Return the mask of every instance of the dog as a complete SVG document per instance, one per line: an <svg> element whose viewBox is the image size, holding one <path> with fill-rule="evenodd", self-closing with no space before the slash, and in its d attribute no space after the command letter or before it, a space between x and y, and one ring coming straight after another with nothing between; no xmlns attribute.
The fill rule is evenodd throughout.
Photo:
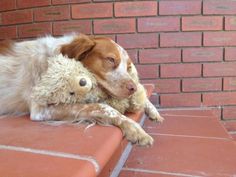
<svg viewBox="0 0 236 177"><path fill-rule="evenodd" d="M42 37L31 41L13 42L9 41L0 46L0 99L0 114L14 114L18 115L22 113L30 113L31 120L41 121L44 120L60 120L77 116L81 116L91 118L96 118L119 127L128 131L125 132L132 142L136 142L141 145L152 145L153 139L136 123L108 105L100 103L81 104L52 105L45 109L39 109L32 100L31 96L32 88L42 75L48 68L48 58L61 53L62 54L75 59L83 63L86 68L93 73L96 78L99 85L109 94L116 98L121 99L131 96L138 88L128 73L128 71L133 64L127 53L123 48L109 38L101 37L92 37L80 34L72 34L56 38L51 36ZM160 115L157 113L156 119L160 120Z"/></svg>

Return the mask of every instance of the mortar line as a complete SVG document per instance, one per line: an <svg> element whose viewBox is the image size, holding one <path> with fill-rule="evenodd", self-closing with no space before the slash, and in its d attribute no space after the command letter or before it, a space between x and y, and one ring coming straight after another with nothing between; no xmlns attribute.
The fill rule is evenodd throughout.
<svg viewBox="0 0 236 177"><path fill-rule="evenodd" d="M179 134L179 135L174 134L170 134L158 133L154 133L148 132L148 134L152 135L167 136L179 137L186 138L196 138L209 139L218 140L222 140L231 141L231 139L227 138L213 137L207 137L201 136L187 135L183 135Z"/></svg>
<svg viewBox="0 0 236 177"><path fill-rule="evenodd" d="M136 168L128 168L126 167L122 169L125 171L132 171L146 173L156 174L171 175L175 176L188 177L201 177L203 176L193 175L188 174L173 172L167 172L163 171L151 170Z"/></svg>

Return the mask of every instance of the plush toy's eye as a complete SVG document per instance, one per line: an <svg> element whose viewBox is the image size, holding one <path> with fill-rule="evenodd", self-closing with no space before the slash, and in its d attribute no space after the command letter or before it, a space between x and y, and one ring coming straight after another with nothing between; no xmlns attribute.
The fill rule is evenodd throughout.
<svg viewBox="0 0 236 177"><path fill-rule="evenodd" d="M80 86L82 86L82 87L86 85L87 83L86 79L84 78L82 78L79 82Z"/></svg>

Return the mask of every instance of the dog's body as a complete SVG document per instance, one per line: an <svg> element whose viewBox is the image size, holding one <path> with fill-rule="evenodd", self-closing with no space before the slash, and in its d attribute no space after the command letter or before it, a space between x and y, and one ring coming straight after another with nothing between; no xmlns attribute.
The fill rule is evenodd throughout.
<svg viewBox="0 0 236 177"><path fill-rule="evenodd" d="M16 114L30 111L31 98L30 97L31 90L36 81L40 79L40 75L47 70L47 58L54 55L59 52L59 46L69 42L73 40L73 36L67 36L65 37L56 39L52 37L46 37L31 41L27 41L15 43L10 43L8 46L1 50L0 57L0 103L1 107L0 110L0 114L6 114L12 113Z"/></svg>
<svg viewBox="0 0 236 177"><path fill-rule="evenodd" d="M132 142L137 142L142 145L149 145L153 142L152 138L143 131L137 124L109 106L105 104L96 103L86 104L78 104L54 105L47 108L41 109L36 106L32 100L31 95L32 89L35 84L48 67L48 63L47 59L51 56L61 53L70 57L81 61L95 76L99 84L110 94L118 98L124 98L133 94L137 89L135 84L130 77L127 71L132 63L124 49L108 38L92 38L82 35L68 35L59 38L55 38L50 36L30 41L25 41L17 43L10 43L3 45L0 49L0 114L8 114L31 113L31 120L43 120L72 118L78 116L96 118L96 120L105 122L120 127ZM159 113L153 116L156 120L160 119Z"/></svg>

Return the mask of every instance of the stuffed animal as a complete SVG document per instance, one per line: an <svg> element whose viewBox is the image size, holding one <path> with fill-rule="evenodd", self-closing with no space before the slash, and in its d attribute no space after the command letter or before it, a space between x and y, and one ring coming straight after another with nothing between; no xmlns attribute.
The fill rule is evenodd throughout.
<svg viewBox="0 0 236 177"><path fill-rule="evenodd" d="M130 76L137 85L137 91L129 98L124 99L120 100L112 97L107 94L99 87L93 74L84 67L81 62L70 59L61 55L57 55L59 56L51 57L48 61L48 68L46 72L42 74L41 79L37 82L32 91L32 97L33 101L41 106L55 105L62 104L87 103L105 103L117 110L122 114L126 112L130 112L143 111L152 119L158 121L163 121L163 119L159 114L156 109L152 104L147 97L145 88L140 84L136 68L133 64L129 70Z"/></svg>
<svg viewBox="0 0 236 177"><path fill-rule="evenodd" d="M55 105L62 104L87 103L92 102L99 102L99 98L104 98L105 94L101 91L97 85L96 79L94 77L82 64L83 63L68 58L61 55L57 55L59 56L51 57L48 61L48 68L46 72L42 74L41 78L32 89L32 94L31 96L35 103L39 104L41 106Z"/></svg>

